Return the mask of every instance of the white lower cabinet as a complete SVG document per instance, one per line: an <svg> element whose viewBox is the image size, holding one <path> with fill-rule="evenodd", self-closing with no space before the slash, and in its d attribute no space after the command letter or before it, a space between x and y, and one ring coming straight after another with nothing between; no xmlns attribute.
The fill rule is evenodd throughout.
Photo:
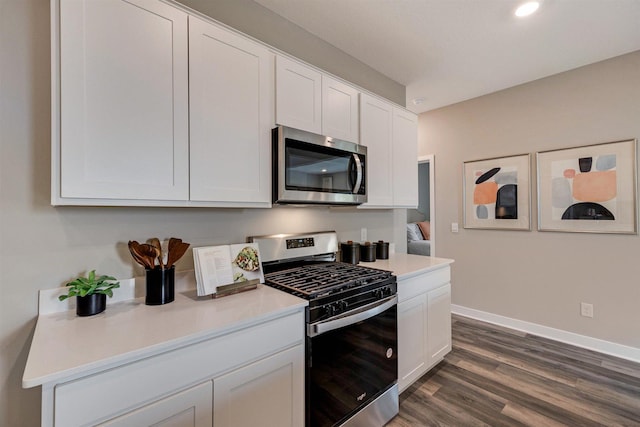
<svg viewBox="0 0 640 427"><path fill-rule="evenodd" d="M172 395L99 425L107 427L160 426L165 427L245 427L296 427L304 424L304 347L301 345L278 353L176 394Z"/></svg>
<svg viewBox="0 0 640 427"><path fill-rule="evenodd" d="M296 390L304 390L304 347L298 346L224 375L214 380L214 427L295 427L304 425L304 392L296 392Z"/></svg>
<svg viewBox="0 0 640 427"><path fill-rule="evenodd" d="M256 426L273 427L300 426L304 424L304 310L260 323L233 332L119 365L101 372L80 374L73 380L43 386L43 426L129 426L134 427L151 426L176 427L225 426L242 427Z"/></svg>
<svg viewBox="0 0 640 427"><path fill-rule="evenodd" d="M102 424L98 426L113 427L146 426L171 427L211 427L213 415L213 384L211 380L171 396Z"/></svg>
<svg viewBox="0 0 640 427"><path fill-rule="evenodd" d="M398 351L399 387L400 393L407 388L441 360L451 349L451 300L450 271L448 267L407 279L398 281Z"/></svg>

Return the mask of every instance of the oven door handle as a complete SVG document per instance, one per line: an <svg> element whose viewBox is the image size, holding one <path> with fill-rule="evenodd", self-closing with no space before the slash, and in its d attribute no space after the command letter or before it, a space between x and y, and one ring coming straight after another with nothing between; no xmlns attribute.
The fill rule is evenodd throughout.
<svg viewBox="0 0 640 427"><path fill-rule="evenodd" d="M330 320L316 323L308 325L307 334L310 337L314 337L330 331L357 323L375 316L383 312L397 304L397 295L381 300L364 306L354 313L349 313L343 316Z"/></svg>

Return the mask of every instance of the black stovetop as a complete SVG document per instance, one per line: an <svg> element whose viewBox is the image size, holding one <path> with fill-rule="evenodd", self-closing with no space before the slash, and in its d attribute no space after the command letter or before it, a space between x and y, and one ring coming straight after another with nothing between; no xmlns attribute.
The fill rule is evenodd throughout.
<svg viewBox="0 0 640 427"><path fill-rule="evenodd" d="M389 278L392 274L386 271L339 262L328 262L301 266L266 274L265 279L271 285L276 285L287 289L292 293L303 298L310 300L333 294L338 294L346 290L365 286L372 283Z"/></svg>
<svg viewBox="0 0 640 427"><path fill-rule="evenodd" d="M387 271L340 262L323 262L283 269L265 274L265 283L271 286L309 301L309 316L307 321L311 323L324 320L393 295L397 292L396 277Z"/></svg>

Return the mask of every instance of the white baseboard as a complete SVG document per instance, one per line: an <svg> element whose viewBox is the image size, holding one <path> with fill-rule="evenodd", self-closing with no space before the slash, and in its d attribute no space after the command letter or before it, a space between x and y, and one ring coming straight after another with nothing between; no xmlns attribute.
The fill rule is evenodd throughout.
<svg viewBox="0 0 640 427"><path fill-rule="evenodd" d="M452 304L451 309L454 314L475 319L489 323L528 333L583 348L640 363L640 349L582 335L537 324L490 313L457 305Z"/></svg>

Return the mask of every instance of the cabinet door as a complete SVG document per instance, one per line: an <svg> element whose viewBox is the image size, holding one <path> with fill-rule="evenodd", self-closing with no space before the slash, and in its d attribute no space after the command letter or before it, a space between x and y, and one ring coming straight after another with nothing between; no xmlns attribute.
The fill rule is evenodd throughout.
<svg viewBox="0 0 640 427"><path fill-rule="evenodd" d="M188 89L187 58L187 14L160 1L146 0L60 0L59 90L60 125L59 136L54 128L54 153L58 150L53 159L53 171L60 174L60 196L64 198L160 200L186 200L188 196Z"/></svg>
<svg viewBox="0 0 640 427"><path fill-rule="evenodd" d="M411 112L394 107L393 114L393 202L395 207L402 207L415 208L418 204L418 179L417 116Z"/></svg>
<svg viewBox="0 0 640 427"><path fill-rule="evenodd" d="M360 144L367 146L367 184L368 202L361 207L393 207L392 139L392 120L393 108L391 104L365 94L360 94Z"/></svg>
<svg viewBox="0 0 640 427"><path fill-rule="evenodd" d="M212 427L213 410L212 399L213 388L212 381L202 384L163 399L107 422L98 426L111 427L151 426L158 427Z"/></svg>
<svg viewBox="0 0 640 427"><path fill-rule="evenodd" d="M322 134L322 100L321 96L322 74L302 64L281 56L277 56L276 61L276 120L277 124L304 130L318 134Z"/></svg>
<svg viewBox="0 0 640 427"><path fill-rule="evenodd" d="M273 55L264 47L229 31L194 17L189 17L190 127L191 132L190 153L190 199L196 201L212 201L269 205L271 198L271 173L270 166L271 128L273 124Z"/></svg>
<svg viewBox="0 0 640 427"><path fill-rule="evenodd" d="M305 392L304 387L304 346L299 345L229 373L214 380L214 427L296 427L304 425Z"/></svg>
<svg viewBox="0 0 640 427"><path fill-rule="evenodd" d="M422 375L426 370L428 333L427 316L427 301L426 294L421 294L398 304L398 349L399 389L401 393L404 390Z"/></svg>
<svg viewBox="0 0 640 427"><path fill-rule="evenodd" d="M358 90L353 87L327 76L322 76L322 135L353 142L358 144L359 128L358 105Z"/></svg>
<svg viewBox="0 0 640 427"><path fill-rule="evenodd" d="M451 351L451 284L447 284L438 288L428 292L427 296L428 304L428 315L427 319L428 339L428 346L427 350L428 364L433 365L442 359L445 355Z"/></svg>

